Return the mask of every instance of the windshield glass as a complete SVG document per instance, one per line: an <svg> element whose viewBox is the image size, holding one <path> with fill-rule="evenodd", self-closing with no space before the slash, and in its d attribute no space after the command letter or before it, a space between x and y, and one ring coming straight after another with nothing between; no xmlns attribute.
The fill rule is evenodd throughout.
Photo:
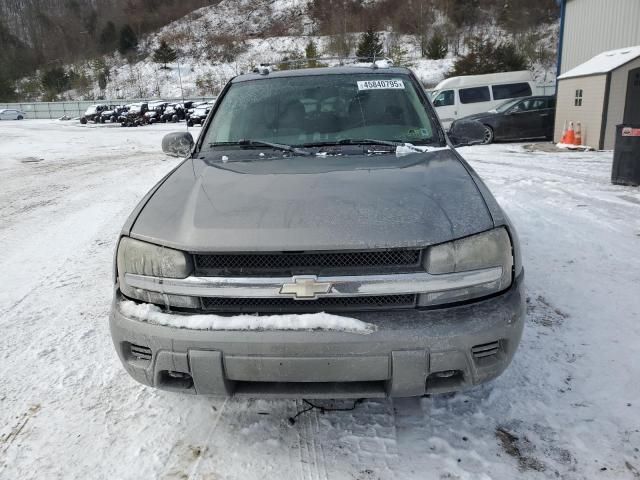
<svg viewBox="0 0 640 480"><path fill-rule="evenodd" d="M332 74L313 76L264 79L233 84L223 99L205 136L203 146L238 142L242 140L264 141L281 144L300 146L316 143L329 143L349 139L354 140L369 139L408 142L416 144L432 143L440 140L425 108L408 75L398 74Z"/></svg>
<svg viewBox="0 0 640 480"><path fill-rule="evenodd" d="M513 100L513 99L503 103L494 109L498 112L501 113L506 111L510 108L517 103L521 101L521 99L517 99Z"/></svg>

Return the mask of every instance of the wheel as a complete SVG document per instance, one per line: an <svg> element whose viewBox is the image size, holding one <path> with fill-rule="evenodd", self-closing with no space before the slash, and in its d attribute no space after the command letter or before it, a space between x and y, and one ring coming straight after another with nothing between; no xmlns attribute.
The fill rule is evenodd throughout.
<svg viewBox="0 0 640 480"><path fill-rule="evenodd" d="M19 115L17 118L17 120L23 120L23 116Z"/></svg>
<svg viewBox="0 0 640 480"><path fill-rule="evenodd" d="M484 145L490 144L493 142L494 138L494 133L493 129L489 126L488 125L484 125L485 130L484 133L484 137L482 143Z"/></svg>
<svg viewBox="0 0 640 480"><path fill-rule="evenodd" d="M188 120L187 124L189 127L193 127L194 126L194 122L190 119L191 120Z"/></svg>
<svg viewBox="0 0 640 480"><path fill-rule="evenodd" d="M82 117L80 120L80 123L84 125L87 124L87 119L86 117Z"/></svg>

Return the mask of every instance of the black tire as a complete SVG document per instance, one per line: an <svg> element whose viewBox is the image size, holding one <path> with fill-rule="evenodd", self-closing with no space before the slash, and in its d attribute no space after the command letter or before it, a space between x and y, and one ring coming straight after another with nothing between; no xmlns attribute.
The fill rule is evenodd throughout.
<svg viewBox="0 0 640 480"><path fill-rule="evenodd" d="M193 127L194 126L194 122L190 119L191 120L188 120L187 124L189 127Z"/></svg>
<svg viewBox="0 0 640 480"><path fill-rule="evenodd" d="M82 117L80 120L80 122L81 124L86 125L88 122L86 117Z"/></svg>
<svg viewBox="0 0 640 480"><path fill-rule="evenodd" d="M488 125L484 125L485 130L484 137L483 141L482 142L483 145L487 145L493 143L494 139L494 130Z"/></svg>
<svg viewBox="0 0 640 480"><path fill-rule="evenodd" d="M24 117L20 115L17 117L17 120L23 120Z"/></svg>

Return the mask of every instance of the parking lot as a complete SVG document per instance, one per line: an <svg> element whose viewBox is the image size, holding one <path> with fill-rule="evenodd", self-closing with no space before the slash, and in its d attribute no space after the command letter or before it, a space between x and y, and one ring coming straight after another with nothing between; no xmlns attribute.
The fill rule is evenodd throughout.
<svg viewBox="0 0 640 480"><path fill-rule="evenodd" d="M0 478L108 478L227 479L280 478L337 479L474 479L557 478L640 479L640 189L610 185L612 152L532 152L521 143L466 147L464 153L516 225L522 242L528 300L528 314L523 341L511 367L492 384L452 396L366 401L350 412L306 412L294 426L287 419L305 406L299 401L251 401L192 397L152 390L135 383L122 368L111 343L107 321L112 293L112 260L117 235L128 214L149 188L179 162L160 153L162 135L184 125L165 124L136 128L43 120L0 122Z"/></svg>

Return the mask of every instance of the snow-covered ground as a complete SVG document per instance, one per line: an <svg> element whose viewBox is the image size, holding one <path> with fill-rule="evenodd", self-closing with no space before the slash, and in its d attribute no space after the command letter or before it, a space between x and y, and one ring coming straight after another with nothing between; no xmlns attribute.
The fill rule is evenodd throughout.
<svg viewBox="0 0 640 480"><path fill-rule="evenodd" d="M511 368L492 384L457 395L417 399L365 401L350 412L305 413L293 427L286 420L305 405L296 401L247 401L191 397L152 390L135 383L121 367L110 340L107 318L111 296L112 254L119 229L136 202L177 161L160 154L160 139L174 124L127 129L47 121L0 122L0 412L0 479L129 479L152 478L179 479L505 479L640 479L640 190L610 185L611 153L529 153L516 144L466 148L464 153L488 184L518 227L523 246L529 302L525 336Z"/></svg>

